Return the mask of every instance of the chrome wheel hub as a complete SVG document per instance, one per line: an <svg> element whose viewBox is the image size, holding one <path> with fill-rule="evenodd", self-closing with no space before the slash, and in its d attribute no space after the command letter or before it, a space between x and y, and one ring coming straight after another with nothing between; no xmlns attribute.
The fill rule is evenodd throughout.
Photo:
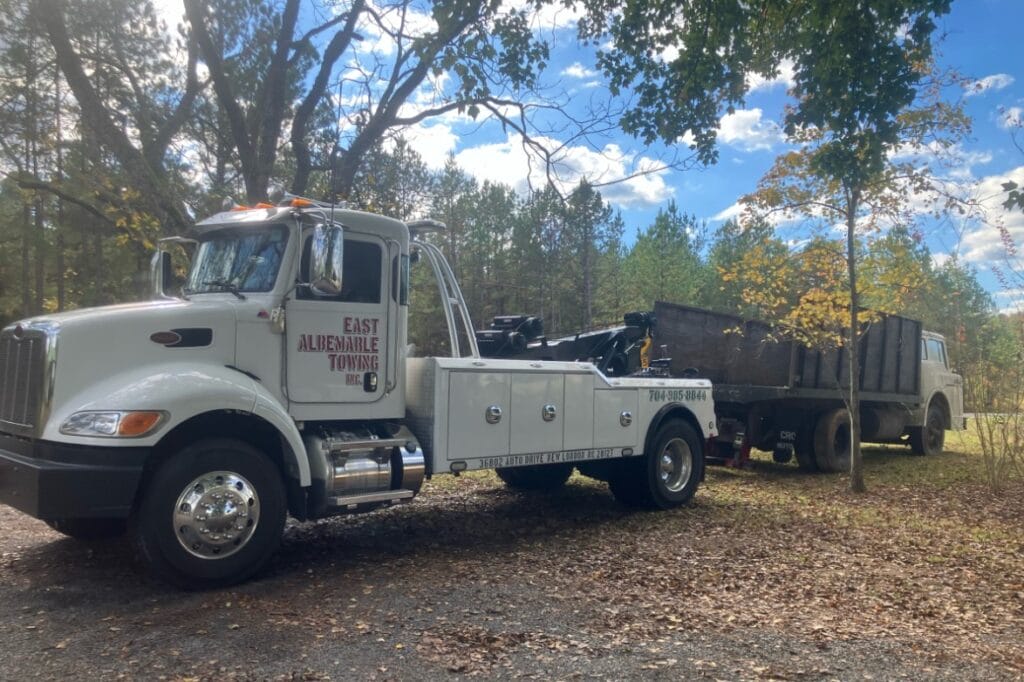
<svg viewBox="0 0 1024 682"><path fill-rule="evenodd" d="M685 440L676 437L667 443L661 454L659 463L660 467L659 473L663 486L670 492L679 492L686 486L690 478L692 470L692 454Z"/></svg>
<svg viewBox="0 0 1024 682"><path fill-rule="evenodd" d="M259 499L253 486L242 476L234 472L218 471L205 474L193 480L178 497L173 516L175 534L181 544L190 554L203 559L215 559L229 556L240 550L251 538L258 524L260 512Z"/></svg>

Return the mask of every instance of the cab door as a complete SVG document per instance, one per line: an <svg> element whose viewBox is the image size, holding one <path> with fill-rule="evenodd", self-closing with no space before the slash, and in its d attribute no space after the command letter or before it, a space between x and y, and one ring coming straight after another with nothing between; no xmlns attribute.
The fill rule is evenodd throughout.
<svg viewBox="0 0 1024 682"><path fill-rule="evenodd" d="M922 388L928 388L927 392L922 392L925 397L931 395L932 391L942 392L946 397L950 406L952 428L958 430L962 427L963 419L962 411L963 399L962 378L950 369L948 357L944 339L927 335L923 337L924 350L922 366Z"/></svg>
<svg viewBox="0 0 1024 682"><path fill-rule="evenodd" d="M387 247L377 236L345 230L341 293L336 296L318 296L307 286L298 286L286 310L286 338L288 347L285 384L289 401L296 403L366 403L376 401L384 395L388 376L389 300ZM304 236L299 282L308 282L311 238Z"/></svg>

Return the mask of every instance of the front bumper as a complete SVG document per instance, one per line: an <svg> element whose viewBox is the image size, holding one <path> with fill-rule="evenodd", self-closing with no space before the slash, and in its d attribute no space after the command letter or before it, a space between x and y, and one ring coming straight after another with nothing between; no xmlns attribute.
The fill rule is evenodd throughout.
<svg viewBox="0 0 1024 682"><path fill-rule="evenodd" d="M0 432L0 503L8 505L36 518L46 520L80 518L126 518L130 513L149 449L136 447L107 447L81 446L21 438Z"/></svg>

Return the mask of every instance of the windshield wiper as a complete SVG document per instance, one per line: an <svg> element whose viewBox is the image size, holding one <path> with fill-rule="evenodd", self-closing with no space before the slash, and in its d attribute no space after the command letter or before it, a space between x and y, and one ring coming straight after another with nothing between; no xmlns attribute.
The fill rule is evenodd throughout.
<svg viewBox="0 0 1024 682"><path fill-rule="evenodd" d="M225 280L212 280L201 282L205 286L212 286L221 288L231 293L241 300L246 300L246 298L239 290L238 286L232 282Z"/></svg>

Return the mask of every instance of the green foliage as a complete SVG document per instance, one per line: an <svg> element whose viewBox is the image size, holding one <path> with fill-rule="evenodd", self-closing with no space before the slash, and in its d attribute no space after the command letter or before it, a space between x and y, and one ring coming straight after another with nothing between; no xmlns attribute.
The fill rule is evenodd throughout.
<svg viewBox="0 0 1024 682"><path fill-rule="evenodd" d="M648 142L658 140L674 144L688 134L701 162L716 161L715 138L721 114L743 104L750 76L774 76L785 59L794 65L796 105L787 111L785 129L791 137L807 130L824 131L821 153L813 159L814 170L823 176L860 183L882 171L887 153L901 137L898 114L914 100L920 80L931 59L931 39L935 18L949 12L950 0L870 0L862 2L836 2L832 0L796 0L752 3L739 0L710 0L678 2L674 0L585 0L586 14L579 24L580 37L599 44L611 37L613 48L599 50L598 61L614 93L631 91L634 95L621 123L624 130Z"/></svg>
<svg viewBox="0 0 1024 682"><path fill-rule="evenodd" d="M1002 184L1003 190L1007 193L1007 197L1002 205L1008 210L1013 210L1018 209L1024 211L1024 190L1021 189L1015 181L1007 181Z"/></svg>
<svg viewBox="0 0 1024 682"><path fill-rule="evenodd" d="M707 266L702 259L705 226L693 216L682 213L673 200L666 207L659 210L652 225L638 232L635 243L626 255L623 267L628 294L627 307L634 309L644 309L657 300L686 304L697 304L701 302L701 294L706 288L709 275Z"/></svg>
<svg viewBox="0 0 1024 682"><path fill-rule="evenodd" d="M759 310L743 301L743 289L730 283L728 273L738 273L747 255L757 250L763 250L762 260L768 263L780 262L786 258L788 250L785 244L774 235L774 227L765 220L754 218L742 222L730 219L724 222L714 234L708 257L708 281L701 297L707 307L720 311L738 313L746 317L754 318L761 317Z"/></svg>

